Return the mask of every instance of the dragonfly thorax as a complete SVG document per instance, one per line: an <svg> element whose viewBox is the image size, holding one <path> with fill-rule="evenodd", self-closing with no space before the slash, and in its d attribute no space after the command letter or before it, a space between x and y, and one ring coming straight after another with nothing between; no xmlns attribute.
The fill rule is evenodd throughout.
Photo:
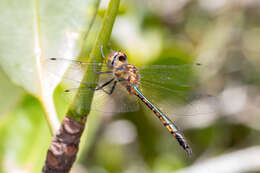
<svg viewBox="0 0 260 173"><path fill-rule="evenodd" d="M134 65L128 64L123 64L114 69L114 76L116 77L117 81L127 89L130 94L134 94L135 92L135 91L132 86L136 86L139 87L140 79L139 75L138 70Z"/></svg>

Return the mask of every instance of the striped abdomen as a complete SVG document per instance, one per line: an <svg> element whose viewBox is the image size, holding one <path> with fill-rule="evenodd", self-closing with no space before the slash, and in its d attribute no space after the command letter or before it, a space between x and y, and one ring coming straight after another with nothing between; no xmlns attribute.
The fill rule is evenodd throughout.
<svg viewBox="0 0 260 173"><path fill-rule="evenodd" d="M154 113L159 119L167 129L177 140L181 146L182 146L189 156L191 156L192 152L191 148L190 147L186 141L183 135L182 134L170 119L165 115L154 105L140 92L136 86L133 86L133 88L135 91L135 93L134 93L137 97L141 99L141 101L145 103Z"/></svg>

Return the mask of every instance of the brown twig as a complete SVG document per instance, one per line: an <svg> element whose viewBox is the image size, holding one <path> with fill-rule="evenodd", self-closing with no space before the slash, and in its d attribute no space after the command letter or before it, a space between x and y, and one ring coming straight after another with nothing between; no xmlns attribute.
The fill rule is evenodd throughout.
<svg viewBox="0 0 260 173"><path fill-rule="evenodd" d="M65 117L62 123L61 127L57 133L54 137L50 146L47 153L47 158L44 166L42 172L51 173L65 173L69 172L76 158L76 156L79 146L80 138L83 132L85 126L86 118L82 120L83 124L76 121L68 117Z"/></svg>

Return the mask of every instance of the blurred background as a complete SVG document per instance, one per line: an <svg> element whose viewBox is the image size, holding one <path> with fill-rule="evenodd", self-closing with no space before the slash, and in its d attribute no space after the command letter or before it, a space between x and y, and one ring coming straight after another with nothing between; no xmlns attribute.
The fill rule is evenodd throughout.
<svg viewBox="0 0 260 173"><path fill-rule="evenodd" d="M130 1L122 0L117 18L113 30L109 47L126 52L130 62L138 66L160 64L180 66L168 74L173 73L176 80L167 87L182 93L182 111L175 113L174 107L165 106L167 114L182 130L193 150L193 155L189 158L175 140L160 123L150 110L144 107L136 112L116 114L92 111L88 117L85 131L81 140L80 152L71 172L104 173L124 173L141 172L145 173L196 172L242 172L260 172L260 87L260 2L256 0L181 0L177 1L169 0L134 0ZM99 29L109 0L102 0L95 21L91 26L91 20L94 16L98 1L92 0L59 1L29 2L25 0L1 0L0 5L0 44L0 172L18 173L29 172L40 172L51 140L51 134L45 114L54 115L56 110L58 114L57 120L61 121L67 110L69 103L62 98L62 91L70 86L59 84L61 79L55 79L42 59L52 57L70 58L79 56L82 52L82 39L89 30L83 54L88 56ZM174 101L170 94L163 99L154 97L152 101L159 105L165 105L164 100ZM187 68L184 64L192 64L199 62L201 66L192 66L187 72ZM189 87L188 91L177 87L184 85ZM53 94L55 108L51 107ZM106 56L109 52L109 48L105 48ZM164 91L157 90L158 95Z"/></svg>

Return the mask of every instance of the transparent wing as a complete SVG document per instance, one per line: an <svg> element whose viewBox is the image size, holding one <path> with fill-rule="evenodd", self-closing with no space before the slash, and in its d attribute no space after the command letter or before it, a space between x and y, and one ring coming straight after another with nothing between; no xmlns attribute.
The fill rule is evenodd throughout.
<svg viewBox="0 0 260 173"><path fill-rule="evenodd" d="M126 91L127 90L119 85L117 85L114 91L111 95L108 94L102 90L99 90L95 91L94 96L92 103L90 102L84 102L86 103L84 104L91 105L91 110L95 111L106 112L116 113L125 112L133 112L138 110L139 109L139 105L135 96L132 96ZM87 94L89 89L87 88L83 88L79 89L69 89L64 91L63 97L67 100L72 101L77 91L78 93L79 91L79 95L83 95ZM113 84L111 84L111 85L104 88L104 90L109 91L111 90Z"/></svg>
<svg viewBox="0 0 260 173"><path fill-rule="evenodd" d="M58 77L63 78L67 80L68 85L72 85L69 87L73 87L78 86L82 79L84 74L84 69L88 68L89 69L94 73L98 71L107 71L109 70L106 65L107 64L99 63L91 63L80 61L67 59L61 58L47 58L45 61L46 69L49 74ZM89 81L89 85L96 84L100 81L96 81L92 80L94 81Z"/></svg>
<svg viewBox="0 0 260 173"><path fill-rule="evenodd" d="M216 111L212 105L217 104L217 98L206 93L199 93L201 94L194 93L194 89L197 84L197 78L196 73L202 65L198 63L192 64L168 65L153 65L139 68L141 78L141 82L140 87L145 96L147 97L165 113L174 114L180 116L192 116L209 115Z"/></svg>
<svg viewBox="0 0 260 173"><path fill-rule="evenodd" d="M100 110L100 107L104 106L101 109L101 111L106 112L114 112L118 113L123 112L134 112L138 110L139 108L139 106L137 98L134 96L129 94L127 90L119 84L117 84L114 91L111 95L104 94L104 92L100 91L95 93L94 102L92 109L95 110ZM111 83L110 87L104 88L105 89L111 90Z"/></svg>
<svg viewBox="0 0 260 173"><path fill-rule="evenodd" d="M177 91L173 89L163 87L159 85L148 83L142 83L140 87L141 91L149 100L166 114L169 115L174 114L174 116L204 116L212 114L215 111L213 105L215 105L216 98L212 96L208 95L197 95L192 97L188 97L188 93L181 91ZM103 112L119 113L122 112L134 112L138 110L141 103L145 107L136 96L129 95L125 88L124 88L118 84L115 89L113 93L110 95L107 94L102 90L95 91L94 98L92 103L85 103L91 105L91 110ZM65 90L63 97L67 100L72 101L73 97L78 90L80 95L84 95L88 93L89 88L83 88L79 89L74 89ZM103 90L109 91L112 86L107 87ZM207 98L207 103L204 102Z"/></svg>
<svg viewBox="0 0 260 173"><path fill-rule="evenodd" d="M100 69L108 67L105 65L107 64L101 63L92 63L81 61L76 60L72 59L58 58L46 58L45 63L47 63L49 65L53 66L53 65L57 67L58 66L64 66L69 65L71 69L76 70L89 67L90 66L97 69L98 70L102 70Z"/></svg>
<svg viewBox="0 0 260 173"><path fill-rule="evenodd" d="M98 63L91 63L74 60L72 60L61 58L50 58L46 59L46 63L49 68L47 68L50 73L55 76L63 76L64 80L69 87L78 87L80 83L86 84L86 86L90 86L96 83L97 87L112 79L113 77L110 73L101 74L98 81L92 81L89 83L81 82L84 73L83 69L87 68L94 71L92 72L101 71L105 72L109 71L106 64ZM103 91L104 90L108 92L112 89L113 85L112 81L110 84L103 88L103 90L99 90L95 91L93 102L89 103L85 102L85 104L90 105L92 110L106 112L130 112L138 110L139 106L135 97L129 95L125 88L122 88L120 84L117 85L113 93L110 95ZM78 90L77 88L68 89L63 92L63 97L66 101L71 102L78 91L80 95L84 95L88 93L89 88L82 88ZM68 67L66 71L59 71L62 65Z"/></svg>
<svg viewBox="0 0 260 173"><path fill-rule="evenodd" d="M138 68L140 73L141 81L151 82L159 84L173 85L178 86L181 88L189 87L193 85L195 81L195 77L196 71L201 65L198 63L194 64L190 64L170 65L154 65Z"/></svg>
<svg viewBox="0 0 260 173"><path fill-rule="evenodd" d="M204 116L209 115L215 112L214 105L218 104L217 103L216 97L212 96L208 94L201 94L203 93L197 94L194 93L190 90L183 90L171 88L164 87L164 86L149 82L143 82L145 81L141 82L140 88L144 95L153 103L166 114L173 114L176 116Z"/></svg>
<svg viewBox="0 0 260 173"><path fill-rule="evenodd" d="M141 77L141 81L151 82L159 84L174 85L178 86L181 88L189 87L193 85L195 80L194 79L195 70L201 65L197 63L195 64L191 64L169 65L154 65L138 68ZM80 61L61 58L47 58L45 64L46 62L46 67L47 71L54 75L61 77L61 76L67 79L74 81L80 82L83 76L83 69L90 68L93 72L100 71L110 71L104 63L91 63ZM91 81L96 84L100 81ZM66 70L61 67L65 67L68 69Z"/></svg>
<svg viewBox="0 0 260 173"><path fill-rule="evenodd" d="M189 99L191 91L196 82L195 71L199 66L199 64L184 64L180 65L155 65L138 68L141 76L141 89L145 96L166 113L174 112L177 115L191 116L205 114L209 114L212 110L204 107L197 101L204 97L210 98L206 95L198 97L193 97L193 99ZM136 96L130 96L126 89L121 87L118 83L114 91L111 95L106 94L103 90L95 91L93 103L86 103L92 105L91 108L93 110L107 112L130 112L138 110L139 106ZM67 66L69 67L64 76L64 78L70 81L70 83L76 83L70 86L77 86L80 84L83 74L82 69L86 68L91 69L94 71L108 71L108 70L105 64L97 63L90 63L60 58L51 58L47 60L48 66L53 68L49 71L55 75L60 75L59 70L59 66ZM110 73L105 75L101 75L99 81L92 81L99 86L113 78ZM73 89L65 91L63 95L67 100L71 100L78 89ZM85 88L78 91L80 95L88 92L88 88ZM113 82L103 89L110 92ZM183 105L186 105L184 111L179 112L178 109L183 107Z"/></svg>

